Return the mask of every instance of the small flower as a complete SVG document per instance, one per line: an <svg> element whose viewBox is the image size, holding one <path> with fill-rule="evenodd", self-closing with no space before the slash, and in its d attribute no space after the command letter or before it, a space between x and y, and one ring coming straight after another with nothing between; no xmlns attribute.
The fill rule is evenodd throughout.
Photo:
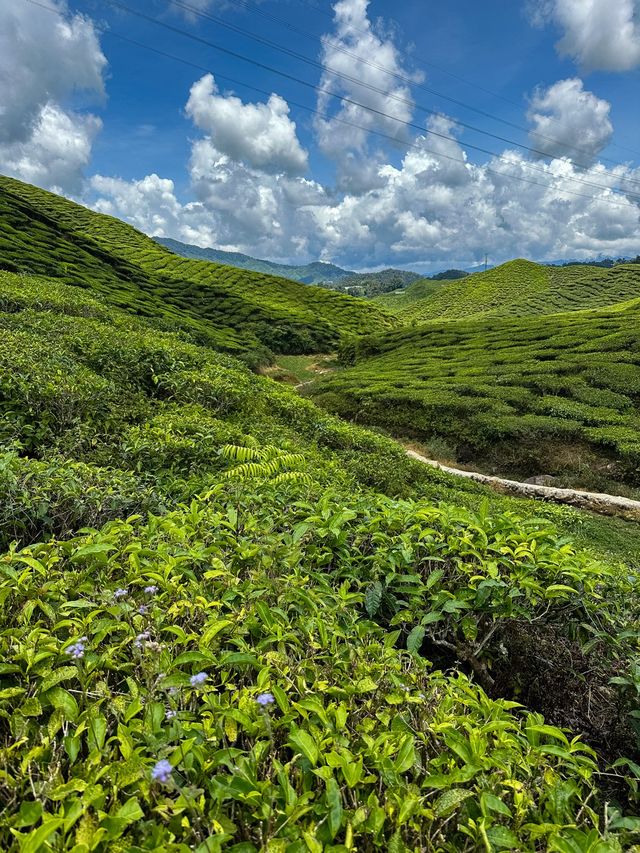
<svg viewBox="0 0 640 853"><path fill-rule="evenodd" d="M178 687L173 686L168 689L167 693L171 696L173 697L179 695L179 691L180 692Z"/></svg>
<svg viewBox="0 0 640 853"><path fill-rule="evenodd" d="M158 591L158 587L155 585L150 585L144 588L144 592L150 595L154 595Z"/></svg>
<svg viewBox="0 0 640 853"><path fill-rule="evenodd" d="M171 720L175 718L178 712L170 708L166 710L165 715L165 719L167 720Z"/></svg>
<svg viewBox="0 0 640 853"><path fill-rule="evenodd" d="M68 654L75 659L80 659L84 657L85 651L85 643L87 642L87 638L88 637L84 636L79 638L71 645L66 649L67 654Z"/></svg>
<svg viewBox="0 0 640 853"><path fill-rule="evenodd" d="M140 605L138 608L138 613L141 615L146 615L148 612L149 608L145 605Z"/></svg>
<svg viewBox="0 0 640 853"><path fill-rule="evenodd" d="M142 648L145 644L150 638L150 633L148 630L137 635L134 641L134 646L137 648Z"/></svg>
<svg viewBox="0 0 640 853"><path fill-rule="evenodd" d="M128 594L128 589L124 588L119 588L115 590L114 594L114 598L117 599L123 598L127 596Z"/></svg>
<svg viewBox="0 0 640 853"><path fill-rule="evenodd" d="M267 692L259 695L256 700L257 703L262 706L266 706L274 703L275 700L273 694L269 692Z"/></svg>
<svg viewBox="0 0 640 853"><path fill-rule="evenodd" d="M162 759L157 762L154 767L151 774L152 780L162 782L160 783L167 784L171 780L173 768L170 762L166 759Z"/></svg>
<svg viewBox="0 0 640 853"><path fill-rule="evenodd" d="M205 672L200 672L190 677L190 682L192 686L197 686L204 683L208 678L208 674Z"/></svg>

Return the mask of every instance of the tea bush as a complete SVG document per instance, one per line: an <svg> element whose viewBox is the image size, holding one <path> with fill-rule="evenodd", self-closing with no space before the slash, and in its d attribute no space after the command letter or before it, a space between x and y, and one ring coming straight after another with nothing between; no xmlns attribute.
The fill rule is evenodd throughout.
<svg viewBox="0 0 640 853"><path fill-rule="evenodd" d="M145 245L129 228L43 197L37 218L25 199L13 212L31 221L40 264L70 264L86 265L90 295L71 284L7 272L0 275L0 849L25 853L109 851L316 853L504 850L617 853L640 843L637 807L640 776L637 577L638 525L504 498L410 460L396 442L339 419L214 348L228 345L175 306L178 327L164 329L143 286L129 303L123 277ZM620 392L613 382L605 402L576 396L563 421L570 431L587 412L591 430L602 416L620 443L634 441L627 421L610 420ZM498 397L501 417L534 389ZM117 260L107 250L106 222L128 258ZM458 381L481 398L496 382L476 388L474 372ZM546 429L553 417L546 409L527 414ZM201 283L191 279L179 298L187 304ZM46 253L57 232L65 260ZM440 385L424 397L436 415ZM491 434L492 405L484 403L485 434ZM411 401L410 389L393 386L397 399ZM549 393L551 409L563 395Z"/></svg>

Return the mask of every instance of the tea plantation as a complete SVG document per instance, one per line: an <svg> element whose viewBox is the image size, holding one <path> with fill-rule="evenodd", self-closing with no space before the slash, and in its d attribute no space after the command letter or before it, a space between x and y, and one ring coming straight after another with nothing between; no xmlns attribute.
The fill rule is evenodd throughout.
<svg viewBox="0 0 640 853"><path fill-rule="evenodd" d="M579 265L563 267L549 267L522 260L514 260L488 271L475 274L459 281L445 282L423 281L411 286L405 293L383 297L382 305L396 313L403 324L416 324L432 320L456 320L476 317L527 316L597 308L640 297L640 264L622 264L609 268Z"/></svg>
<svg viewBox="0 0 640 853"><path fill-rule="evenodd" d="M640 779L637 571L638 525L500 498L409 460L396 443L326 413L288 388L250 371L245 362L215 350L226 331L172 302L177 331L164 330L154 278L119 245L113 246L27 205L30 219L9 242L14 263L71 263L79 246L77 266L50 277L0 271L0 849L10 851L307 853L461 851L628 851L639 845L638 786ZM72 260L58 261L43 250L56 228ZM241 325L232 328L243 347L249 332ZM613 322L611 314L593 314L593 323Z"/></svg>
<svg viewBox="0 0 640 853"><path fill-rule="evenodd" d="M196 335L201 341L256 362L269 360L268 350L276 352L324 352L336 346L343 335L380 331L395 324L390 315L368 302L297 282L207 262L180 258L123 222L94 212L61 197L9 178L0 177L0 269L49 276L106 296L108 303L147 317L157 318L168 329L182 328Z"/></svg>
<svg viewBox="0 0 640 853"><path fill-rule="evenodd" d="M635 299L604 309L511 319L502 318L430 323L382 336L370 337L344 349L343 357L356 365L314 385L315 398L339 414L429 442L434 436L446 440L452 454L464 461L498 466L501 472L527 476L538 473L563 475L571 483L617 491L622 483L636 490L640 485L640 299Z"/></svg>

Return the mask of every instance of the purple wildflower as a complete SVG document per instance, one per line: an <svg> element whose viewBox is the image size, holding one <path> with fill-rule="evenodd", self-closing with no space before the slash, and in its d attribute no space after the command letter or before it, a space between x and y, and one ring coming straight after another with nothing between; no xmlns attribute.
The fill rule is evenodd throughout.
<svg viewBox="0 0 640 853"><path fill-rule="evenodd" d="M192 686L197 686L203 684L208 678L208 674L205 672L200 672L190 677L190 682Z"/></svg>
<svg viewBox="0 0 640 853"><path fill-rule="evenodd" d="M136 639L134 641L134 646L137 648L142 648L147 641L148 641L150 637L150 633L148 630L137 635Z"/></svg>
<svg viewBox="0 0 640 853"><path fill-rule="evenodd" d="M150 585L144 588L144 592L150 595L154 595L158 591L158 587L155 585Z"/></svg>
<svg viewBox="0 0 640 853"><path fill-rule="evenodd" d="M165 719L167 720L171 720L175 718L177 714L178 713L174 710L170 708L166 710L165 715Z"/></svg>
<svg viewBox="0 0 640 853"><path fill-rule="evenodd" d="M170 762L166 759L162 759L157 762L154 767L151 774L152 780L161 782L162 784L166 784L171 781L173 768Z"/></svg>
<svg viewBox="0 0 640 853"><path fill-rule="evenodd" d="M67 654L68 654L75 659L80 659L84 657L85 652L87 637L83 636L78 639L71 645L66 649Z"/></svg>
<svg viewBox="0 0 640 853"><path fill-rule="evenodd" d="M178 687L173 686L169 688L167 692L171 696L177 696L180 692Z"/></svg>
<svg viewBox="0 0 640 853"><path fill-rule="evenodd" d="M127 596L128 594L128 589L124 588L117 588L114 593L114 597L115 599L119 599Z"/></svg>
<svg viewBox="0 0 640 853"><path fill-rule="evenodd" d="M148 612L149 608L145 605L140 605L138 608L138 613L141 615L146 615Z"/></svg>
<svg viewBox="0 0 640 853"><path fill-rule="evenodd" d="M275 700L273 694L269 692L267 692L259 695L256 700L257 703L262 706L266 706L274 703Z"/></svg>

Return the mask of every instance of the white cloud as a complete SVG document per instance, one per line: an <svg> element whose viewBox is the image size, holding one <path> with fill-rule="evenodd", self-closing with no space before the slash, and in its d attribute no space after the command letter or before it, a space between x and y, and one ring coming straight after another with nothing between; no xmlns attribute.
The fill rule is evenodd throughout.
<svg viewBox="0 0 640 853"><path fill-rule="evenodd" d="M636 0L533 0L534 23L554 22L563 29L564 34L557 47L561 55L571 56L585 71L601 70L614 71L627 71L640 65L640 2Z"/></svg>
<svg viewBox="0 0 640 853"><path fill-rule="evenodd" d="M289 117L289 108L287 102L277 94L272 94L267 103L245 104L236 96L219 94L213 75L207 74L193 85L186 108L187 113L197 127L208 135L216 149L236 162L245 161L249 166L266 171L299 174L307 170L308 163L307 152L303 149L296 135L296 124Z"/></svg>
<svg viewBox="0 0 640 853"><path fill-rule="evenodd" d="M63 105L76 92L88 92L100 98L104 96L103 75L106 63L91 21L80 15L71 15L65 2L54 0L49 4L61 14L55 14L22 2L0 1L0 170L45 186L77 191L83 169L89 161L92 141L102 125L95 116L72 111Z"/></svg>
<svg viewBox="0 0 640 853"><path fill-rule="evenodd" d="M339 188L353 192L364 192L379 184L378 167L384 162L381 150L370 151L368 143L370 130L375 130L404 143L408 137L405 122L412 120L413 104L409 85L393 75L419 80L404 68L399 51L392 38L380 32L370 22L367 12L369 0L338 0L334 7L335 19L335 34L323 36L321 58L325 69L320 82L320 89L340 94L364 106L344 103L336 110L334 98L322 91L318 97L318 109L322 114L315 122L320 150L337 163L337 180ZM345 76L340 78L331 70Z"/></svg>
<svg viewBox="0 0 640 853"><path fill-rule="evenodd" d="M609 118L610 106L608 102L585 90L581 79L573 78L559 81L546 89L537 89L531 101L528 117L534 126L530 134L531 146L551 157L569 157L579 163L591 163L612 139L613 128Z"/></svg>
<svg viewBox="0 0 640 853"><path fill-rule="evenodd" d="M481 166L469 162L460 143L452 137L436 140L426 135L417 138L399 166L383 165L378 170L378 186L361 194L333 194L314 182L295 177L262 173L230 160L204 139L194 145L190 169L198 202L183 206L177 202L172 182L152 176L128 189L126 182L95 184L103 196L98 208L123 217L149 233L162 234L195 243L242 251L255 256L299 261L319 258L358 268L420 264L428 260L443 266L478 261L488 252L494 263L520 255L540 259L591 257L599 252L615 255L636 254L640 239L640 208L632 199L613 194L608 188L625 182L637 191L640 171L621 166L611 170L597 163L585 171L568 160L534 161L536 172L522 154L512 151ZM582 186L571 179L576 177L602 186L602 190ZM446 122L438 119L438 131L446 130Z"/></svg>
<svg viewBox="0 0 640 853"><path fill-rule="evenodd" d="M125 219L140 230L152 236L170 237L201 246L212 246L217 240L215 216L197 201L183 205L176 198L174 181L151 174L140 180L128 181L118 178L94 175L89 183L94 196L91 206L99 212Z"/></svg>
<svg viewBox="0 0 640 853"><path fill-rule="evenodd" d="M4 172L27 182L62 192L78 193L81 189L83 171L90 161L93 140L102 127L102 120L92 115L82 116L67 112L53 104L46 104L41 110L36 124L27 140L10 143L0 143L0 168Z"/></svg>

